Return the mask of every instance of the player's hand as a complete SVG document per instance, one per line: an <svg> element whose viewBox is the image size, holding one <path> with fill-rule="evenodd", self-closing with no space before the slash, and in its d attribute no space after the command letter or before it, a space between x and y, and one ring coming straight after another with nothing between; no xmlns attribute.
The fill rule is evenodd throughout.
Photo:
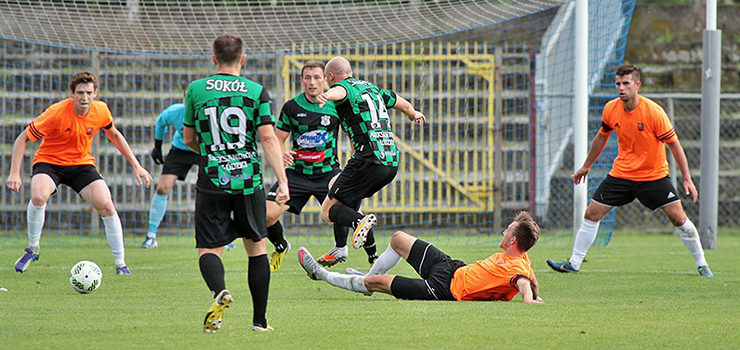
<svg viewBox="0 0 740 350"><path fill-rule="evenodd" d="M134 174L136 179L139 184L139 185L144 184L146 188L149 188L152 181L152 177L148 171L139 165L136 169L135 167Z"/></svg>
<svg viewBox="0 0 740 350"><path fill-rule="evenodd" d="M319 108L323 108L324 104L325 105L329 98L329 96L327 93L323 93L317 96L318 104Z"/></svg>
<svg viewBox="0 0 740 350"><path fill-rule="evenodd" d="M689 179L684 179L684 192L686 195L690 195L694 203L695 202L696 202L698 198L698 192L691 178L687 178Z"/></svg>
<svg viewBox="0 0 740 350"><path fill-rule="evenodd" d="M160 165L164 163L164 161L161 148L154 147L151 151L150 154L155 164Z"/></svg>
<svg viewBox="0 0 740 350"><path fill-rule="evenodd" d="M276 192L276 196L275 201L278 205L282 206L284 204L290 199L289 192L288 184L285 182L279 182L279 184L278 188Z"/></svg>
<svg viewBox="0 0 740 350"><path fill-rule="evenodd" d="M287 167L293 164L294 162L294 157L296 153L297 152L291 151L286 151L284 152L283 153L283 161L285 166Z"/></svg>
<svg viewBox="0 0 740 350"><path fill-rule="evenodd" d="M7 179L6 181L6 185L11 191L15 192L19 192L22 182L19 174L10 174Z"/></svg>
<svg viewBox="0 0 740 350"><path fill-rule="evenodd" d="M420 125L424 124L427 120L423 113L419 112L420 111L415 111L413 116L409 116L409 120L416 123Z"/></svg>
<svg viewBox="0 0 740 350"><path fill-rule="evenodd" d="M544 301L540 298L538 297L537 299L526 301L523 302L525 303L544 303Z"/></svg>
<svg viewBox="0 0 740 350"><path fill-rule="evenodd" d="M581 183L585 178L589 172L591 168L583 166L585 167L582 167L571 176L573 180L574 185L577 185Z"/></svg>

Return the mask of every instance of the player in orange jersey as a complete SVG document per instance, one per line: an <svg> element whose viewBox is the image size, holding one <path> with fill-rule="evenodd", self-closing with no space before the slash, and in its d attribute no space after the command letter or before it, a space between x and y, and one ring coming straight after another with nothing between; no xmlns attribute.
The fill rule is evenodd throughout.
<svg viewBox="0 0 740 350"><path fill-rule="evenodd" d="M312 279L325 281L334 286L352 291L368 294L380 292L392 295L398 299L417 300L498 301L510 301L517 293L521 293L525 303L539 303L543 302L539 295L539 287L528 256L527 251L536 244L539 234L539 226L527 212L520 212L504 231L500 247L505 251L496 253L484 260L468 265L459 260L452 260L449 256L430 244L401 231L395 232L388 247L365 275L343 274L327 271L316 262L305 247L300 248L298 254L301 265ZM404 258L422 278L410 278L385 274L396 265Z"/></svg>
<svg viewBox="0 0 740 350"><path fill-rule="evenodd" d="M684 212L678 193L671 183L664 144L669 147L682 174L684 193L696 201L698 194L690 174L687 160L674 128L662 107L648 98L639 95L638 91L641 86L641 73L639 68L627 64L617 68L615 75L616 87L619 97L608 102L604 107L600 131L595 136L584 165L572 175L575 186L584 180L593 164L601 153L612 131L616 131L618 138L618 155L608 176L599 186L586 210L583 222L576 235L571 257L568 261L547 261L548 265L556 271L569 273L578 272L588 249L593 243L597 234L599 222L612 208L630 203L636 198L645 206L652 210L662 209L680 235L693 257L700 276L713 277L705 258L696 227Z"/></svg>
<svg viewBox="0 0 740 350"><path fill-rule="evenodd" d="M94 100L98 90L98 83L95 76L87 71L73 74L69 85L71 97L49 106L44 112L31 122L15 141L13 149L10 172L6 182L7 188L18 193L23 183L20 174L23 157L27 143L43 139L33 159L31 187L31 199L28 205L27 213L29 246L15 264L16 271L22 272L26 271L30 263L39 259L40 238L45 216L46 204L50 196L56 193L58 184L64 184L70 187L94 207L103 219L106 235L113 254L117 274L130 275L131 273L125 262L122 225L112 200L110 190L95 166L95 159L90 152L92 143L97 132L102 128L121 154L127 159L134 170L134 175L139 184L143 182L149 187L152 177L139 163L124 137L114 126L111 113L104 102Z"/></svg>

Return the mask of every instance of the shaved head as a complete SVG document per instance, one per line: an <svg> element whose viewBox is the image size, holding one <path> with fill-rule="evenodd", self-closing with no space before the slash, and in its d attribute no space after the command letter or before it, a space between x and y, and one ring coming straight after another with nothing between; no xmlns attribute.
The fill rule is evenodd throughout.
<svg viewBox="0 0 740 350"><path fill-rule="evenodd" d="M340 56L332 58L326 65L325 70L325 75L327 80L330 85L347 78L352 77L353 73L351 67L350 62L346 59Z"/></svg>

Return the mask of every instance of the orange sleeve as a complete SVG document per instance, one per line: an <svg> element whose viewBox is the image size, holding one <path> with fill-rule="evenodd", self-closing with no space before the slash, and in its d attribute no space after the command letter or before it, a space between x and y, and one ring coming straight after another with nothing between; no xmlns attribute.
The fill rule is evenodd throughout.
<svg viewBox="0 0 740 350"><path fill-rule="evenodd" d="M663 109L656 105L655 106L651 105L650 109L651 117L652 122L654 123L653 128L654 128L656 137L661 141L666 143L674 141L678 139L675 129L672 125L667 115Z"/></svg>
<svg viewBox="0 0 740 350"><path fill-rule="evenodd" d="M612 113L611 112L615 103L614 101L609 101L604 107L602 114L602 123L599 129L599 133L606 136L610 135L613 130L612 120L611 122Z"/></svg>
<svg viewBox="0 0 740 350"><path fill-rule="evenodd" d="M44 137L49 133L53 132L58 126L57 114L58 106L55 104L46 109L46 110L29 124L26 130L28 138L33 142L35 142Z"/></svg>

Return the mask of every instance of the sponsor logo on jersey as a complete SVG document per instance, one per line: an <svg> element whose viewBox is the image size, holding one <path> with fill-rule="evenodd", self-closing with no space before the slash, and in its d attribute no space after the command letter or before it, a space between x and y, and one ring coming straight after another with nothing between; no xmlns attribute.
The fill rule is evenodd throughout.
<svg viewBox="0 0 740 350"><path fill-rule="evenodd" d="M331 123L331 116L327 115L323 115L322 117L321 115L321 125L325 126L329 126Z"/></svg>
<svg viewBox="0 0 740 350"><path fill-rule="evenodd" d="M298 160L308 162L323 162L325 159L325 152L323 151L313 152L309 152L300 150L296 152L296 160Z"/></svg>
<svg viewBox="0 0 740 350"><path fill-rule="evenodd" d="M638 123L637 126L639 131L643 131L644 130L644 126L643 123Z"/></svg>
<svg viewBox="0 0 740 350"><path fill-rule="evenodd" d="M296 116L296 118L303 118L307 116L307 113L297 113Z"/></svg>
<svg viewBox="0 0 740 350"><path fill-rule="evenodd" d="M226 173L223 173L219 179L219 184L223 186L225 186L231 182L232 180L237 179L248 180L252 178L252 176L248 174L244 173L245 174L240 174L230 175Z"/></svg>
<svg viewBox="0 0 740 350"><path fill-rule="evenodd" d="M246 93L249 91L246 87L246 82L237 80L232 81L226 80L214 79L210 79L206 81L206 90L215 90L225 92L239 92Z"/></svg>
<svg viewBox="0 0 740 350"><path fill-rule="evenodd" d="M307 148L313 148L318 147L323 145L327 142L328 132L323 130L314 130L300 135L297 140L297 144L302 147Z"/></svg>

